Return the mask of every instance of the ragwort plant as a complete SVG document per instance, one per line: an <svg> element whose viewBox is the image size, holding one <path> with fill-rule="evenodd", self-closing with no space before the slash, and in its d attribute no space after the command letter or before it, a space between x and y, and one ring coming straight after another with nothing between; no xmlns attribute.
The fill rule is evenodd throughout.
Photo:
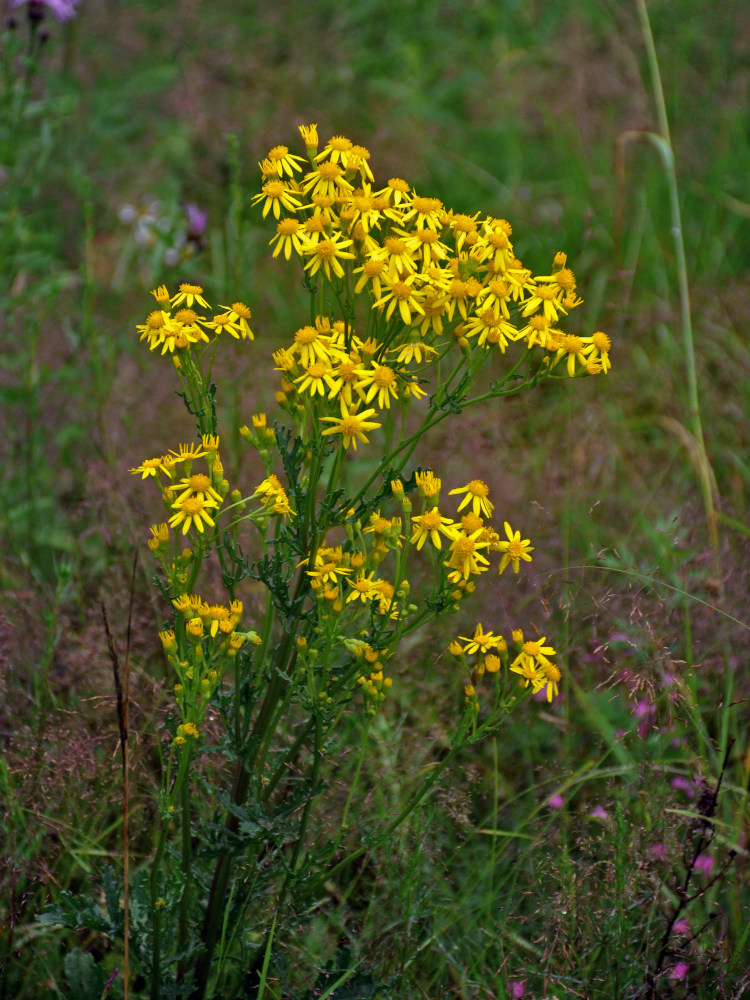
<svg viewBox="0 0 750 1000"><path fill-rule="evenodd" d="M175 685L151 874L132 879L132 957L152 996L229 996L267 985L271 957L288 913L303 914L328 880L390 837L424 800L459 751L496 730L527 695L544 691L551 701L561 678L546 637L529 640L516 626L458 628L449 648L463 674L463 708L457 716L451 746L384 829L352 835L352 817L370 720L388 697L401 640L446 614L458 612L483 573L531 561L532 545L505 521L502 534L492 526L493 504L481 476L444 490L437 470L412 467L412 457L426 432L474 405L534 388L546 379L584 377L608 372L610 340L602 331L579 337L558 327L581 301L564 253L556 253L551 273L536 276L514 254L511 225L501 218L456 213L397 178L376 187L367 150L338 135L319 150L316 126L301 127L307 158L277 145L260 165L264 184L253 202L277 222L272 256L298 260L310 299L310 318L272 358L281 383L275 398L282 414L271 425L262 412L239 432L261 457L266 478L247 492L225 479L215 407L214 360L223 338L253 342L251 310L241 301L212 308L196 283L154 289L156 307L138 329L148 347L173 365L187 409L197 422L198 438L132 469L158 491L163 520L153 525L148 543L159 569L158 585L171 616L159 634ZM355 713L361 713L362 746L336 830L324 838L309 835L342 725ZM212 794L220 813L201 822L192 800L204 780L197 763L207 753L221 753L233 772ZM264 611L251 617L242 599L244 580L263 591ZM349 459L359 449L375 453L370 476ZM474 388L485 365L503 362L505 373ZM209 589L208 568L218 568L225 593L220 598ZM209 706L221 717L220 736L206 723ZM423 594L409 584L415 572L426 580Z"/></svg>

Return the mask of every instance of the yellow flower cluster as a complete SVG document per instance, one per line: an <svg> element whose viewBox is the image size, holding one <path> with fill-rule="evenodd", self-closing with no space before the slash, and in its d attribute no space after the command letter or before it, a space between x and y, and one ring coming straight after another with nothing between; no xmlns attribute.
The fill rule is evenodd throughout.
<svg viewBox="0 0 750 1000"><path fill-rule="evenodd" d="M150 313L143 324L136 327L141 336L141 341L146 341L151 351L161 348L161 354L184 350L196 344L210 342L211 338L226 332L236 339L255 339L248 323L251 317L250 309L243 302L236 302L229 306L219 306L220 311L208 318L198 314L192 306L197 306L208 310L212 309L203 296L202 286L183 283L172 297L163 285L152 291L158 308Z"/></svg>
<svg viewBox="0 0 750 1000"><path fill-rule="evenodd" d="M515 340L543 350L547 371L564 362L568 375L601 373L609 370L610 337L599 331L588 337L565 334L557 324L583 301L576 295L576 281L563 252L555 256L551 274L535 276L515 255L511 225L503 218L455 213L437 199L418 195L406 181L392 177L384 187L375 188L367 150L342 136L334 136L319 153L315 126L301 128L310 162L290 153L286 146L275 147L260 165L265 184L253 201L278 220L273 255L297 256L310 277L321 275L334 286L353 288L356 296L366 291L372 316L361 317L369 335L360 339L351 325L322 317L296 331L292 346L273 355L283 376L279 402L304 404L304 397L337 402L341 417L322 417L332 425L324 434L341 434L345 448L368 440L365 433L380 426L375 413L425 393L418 378L445 351L444 334L467 351L497 347L502 353Z"/></svg>
<svg viewBox="0 0 750 1000"><path fill-rule="evenodd" d="M194 444L181 444L178 451L170 451L167 455L145 460L141 465L130 470L134 474L141 474L143 480L152 476L160 487L163 503L169 516L168 525L181 530L182 535L188 534L193 527L202 535L207 527L215 527L214 514L222 505L229 488L218 452L219 439L211 435L203 435L201 446ZM166 523L152 527L152 537L148 543L155 556L169 548L169 531ZM192 469L194 461L204 458L208 461L208 473L193 473ZM183 466L183 477L175 480L177 465Z"/></svg>
<svg viewBox="0 0 750 1000"><path fill-rule="evenodd" d="M489 569L489 561L484 552L503 551L499 567L501 575L509 563L518 574L521 560L530 562L533 549L528 539L522 539L519 531L514 532L508 522L503 522L508 540L502 540L492 527L485 525L485 518L490 518L495 507L490 500L488 487L482 480L472 480L464 486L451 490L449 495L464 495L457 509L458 515L471 504L471 508L457 521L442 514L439 508L441 481L430 471L416 473L417 486L424 501L424 512L411 518L413 531L410 541L420 551L428 539L437 550L442 550L442 537L449 542L449 558L444 564L449 570L448 581L463 588L471 575L477 575Z"/></svg>
<svg viewBox="0 0 750 1000"><path fill-rule="evenodd" d="M519 675L519 687L530 687L534 695L545 688L548 703L559 694L560 669L548 658L557 652L551 647L546 645L546 636L534 641L524 641L523 630L513 630L512 636L513 650L509 652L507 641L501 636L496 636L492 631L486 632L479 622L473 636L460 636L450 644L449 650L454 656L459 657L470 670L470 682L465 685L465 701L472 707L478 709L479 704L477 688L486 674L496 678L500 675L501 667Z"/></svg>

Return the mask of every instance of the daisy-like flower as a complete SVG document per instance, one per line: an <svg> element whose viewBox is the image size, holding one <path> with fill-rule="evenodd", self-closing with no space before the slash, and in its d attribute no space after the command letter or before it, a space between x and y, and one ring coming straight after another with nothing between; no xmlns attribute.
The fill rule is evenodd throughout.
<svg viewBox="0 0 750 1000"><path fill-rule="evenodd" d="M376 396L379 409L390 408L391 399L398 399L397 382L396 372L390 367L373 363L372 368L364 371L360 379L354 387L366 403L371 403Z"/></svg>
<svg viewBox="0 0 750 1000"><path fill-rule="evenodd" d="M204 525L215 526L215 523L209 511L217 509L220 504L209 495L203 499L189 494L182 500L175 502L170 506L177 511L169 520L169 525L175 528L182 524L182 533L187 534L192 526L196 527L200 533L204 533Z"/></svg>
<svg viewBox="0 0 750 1000"><path fill-rule="evenodd" d="M179 291L173 295L170 300L173 308L183 303L190 309L195 301L204 308L208 309L212 308L203 297L203 287L187 283L183 283L179 285Z"/></svg>
<svg viewBox="0 0 750 1000"><path fill-rule="evenodd" d="M608 335L598 330L592 335L591 340L594 349L590 354L588 360L597 362L601 365L601 369L605 374L611 367L611 363L609 359L609 354L611 347L611 341Z"/></svg>
<svg viewBox="0 0 750 1000"><path fill-rule="evenodd" d="M307 325L301 328L295 332L293 345L288 353L299 356L302 366L307 367L316 361L320 361L331 364L332 360L328 337L324 337L316 327Z"/></svg>
<svg viewBox="0 0 750 1000"><path fill-rule="evenodd" d="M422 197L415 194L412 198L410 205L402 217L405 224L409 220L416 229L429 228L437 232L443 228L442 221L442 214L445 210L442 203L438 198Z"/></svg>
<svg viewBox="0 0 750 1000"><path fill-rule="evenodd" d="M324 417L320 419L324 422L328 422L333 425L322 432L323 437L334 434L341 434L344 448L348 449L351 443L356 451L358 441L370 443L365 432L380 428L382 424L368 419L377 413L374 409L368 409L358 413L348 407L342 399L341 406L342 418L330 417Z"/></svg>
<svg viewBox="0 0 750 1000"><path fill-rule="evenodd" d="M369 281L376 297L381 297L381 279L387 274L387 258L383 256L370 256L361 267L355 268L353 273L361 275L355 286L355 294L359 294Z"/></svg>
<svg viewBox="0 0 750 1000"><path fill-rule="evenodd" d="M333 560L320 559L316 555L316 565L315 569L311 571L307 571L307 575L323 584L334 585L338 584L340 578L347 576L352 572L351 568L342 566Z"/></svg>
<svg viewBox="0 0 750 1000"><path fill-rule="evenodd" d="M281 220L277 225L276 235L270 240L270 245L276 244L272 256L276 257L283 251L285 258L289 260L293 250L301 257L303 253L303 246L300 237L300 231L302 224L299 220L289 217Z"/></svg>
<svg viewBox="0 0 750 1000"><path fill-rule="evenodd" d="M347 583L353 588L346 600L347 604L354 601L361 600L364 604L369 600L380 598L381 594L376 582L373 580L374 570L367 576L364 572L360 573L354 581L348 579Z"/></svg>
<svg viewBox="0 0 750 1000"><path fill-rule="evenodd" d="M320 361L316 361L305 369L305 373L294 380L298 387L298 393L308 392L313 398L317 393L323 398L331 389L331 399L335 393L335 380L330 365Z"/></svg>
<svg viewBox="0 0 750 1000"><path fill-rule="evenodd" d="M454 234L456 253L460 252L465 241L471 235L476 234L477 230L477 220L479 213L473 216L457 213L452 215L450 222L450 227Z"/></svg>
<svg viewBox="0 0 750 1000"><path fill-rule="evenodd" d="M489 499L489 489L483 481L479 480L471 480L466 486L449 491L451 495L455 495L466 494L457 508L459 512L471 502L473 513L487 518L491 517L494 506Z"/></svg>
<svg viewBox="0 0 750 1000"><path fill-rule="evenodd" d="M207 451L202 449L200 445L194 443L186 444L182 443L178 445L178 452L170 448L170 454L174 457L176 462L185 463L190 463L195 460L206 456Z"/></svg>
<svg viewBox="0 0 750 1000"><path fill-rule="evenodd" d="M225 311L225 315L229 317L229 324L227 328L232 335L236 340L240 338L254 340L254 335L250 328L249 323L251 316L251 312L248 306L239 301L234 303L230 306L220 305L219 308Z"/></svg>
<svg viewBox="0 0 750 1000"><path fill-rule="evenodd" d="M353 396L353 389L365 373L364 369L358 366L352 359L348 357L330 371L331 380L330 384L331 388L328 398L333 399L337 397L351 408Z"/></svg>
<svg viewBox="0 0 750 1000"><path fill-rule="evenodd" d="M519 573L520 560L531 562L532 558L528 553L534 550L529 539L522 540L520 531L513 531L509 523L505 521L504 526L508 541L503 540L496 543L495 548L503 553L498 572L502 574L510 562L515 573Z"/></svg>
<svg viewBox="0 0 750 1000"><path fill-rule="evenodd" d="M432 262L446 259L448 252L448 247L440 241L438 231L428 227L424 227L411 233L401 230L396 231L398 236L402 237L408 250L413 257L421 260L424 268L429 267Z"/></svg>
<svg viewBox="0 0 750 1000"><path fill-rule="evenodd" d="M398 280L405 275L414 273L417 269L416 261L406 242L401 236L390 235L385 238L383 250L387 256L387 277L392 281Z"/></svg>
<svg viewBox="0 0 750 1000"><path fill-rule="evenodd" d="M537 641L527 641L523 643L521 651L516 657L510 666L510 670L520 674L527 679L527 686L530 679L535 691L540 689L548 680L547 669L555 666L548 658L557 652L550 646L545 646L546 636ZM560 671L556 671L558 680ZM551 671L551 675L554 675L555 671Z"/></svg>
<svg viewBox="0 0 750 1000"><path fill-rule="evenodd" d="M554 346L562 333L558 330L551 327L550 320L542 313L536 313L528 318L526 325L518 330L518 339L526 339L527 348L531 349L536 344L546 349Z"/></svg>
<svg viewBox="0 0 750 1000"><path fill-rule="evenodd" d="M479 315L471 317L465 324L464 336L468 339L478 334L478 345L487 348L497 343L503 353L507 347L508 337L515 340L516 328L492 308L482 309Z"/></svg>
<svg viewBox="0 0 750 1000"><path fill-rule="evenodd" d="M493 278L482 289L478 297L478 302L481 302L483 307L495 310L499 308L502 315L506 320L509 320L509 308L508 303L511 297L510 287L507 281L502 278Z"/></svg>
<svg viewBox="0 0 750 1000"><path fill-rule="evenodd" d="M425 361L429 361L434 357L437 352L435 348L425 343L421 338L416 330L413 330L408 341L399 347L392 348L391 353L397 353L396 363L409 364L415 361L417 364L421 364Z"/></svg>
<svg viewBox="0 0 750 1000"><path fill-rule="evenodd" d="M330 160L318 163L317 168L306 174L303 181L302 189L305 194L311 197L317 195L324 195L335 199L338 195L348 195L353 191L353 187L344 176L344 168L338 163Z"/></svg>
<svg viewBox="0 0 750 1000"><path fill-rule="evenodd" d="M588 357L595 349L591 338L582 338L571 334L561 336L555 359L555 364L567 355L566 367L568 374L571 378L575 376L576 359L582 368L586 368Z"/></svg>
<svg viewBox="0 0 750 1000"><path fill-rule="evenodd" d="M417 545L417 550L421 550L428 538L437 549L442 549L441 535L452 541L458 537L458 528L453 520L442 515L437 507L433 508L421 515L414 516L412 519L413 533L409 543Z"/></svg>
<svg viewBox="0 0 750 1000"><path fill-rule="evenodd" d="M171 479L171 472L162 457L147 459L138 467L128 470L133 474L142 474L142 480L151 477L157 478L158 472L163 472Z"/></svg>
<svg viewBox="0 0 750 1000"><path fill-rule="evenodd" d="M208 498L212 498L220 504L222 503L222 497L213 487L210 479L207 475L198 473L183 479L172 488L183 491L176 499L176 503L178 504L188 497L193 496L201 500Z"/></svg>
<svg viewBox="0 0 750 1000"><path fill-rule="evenodd" d="M492 631L484 632L482 624L480 622L476 627L475 632L473 637L458 636L467 644L462 648L462 652L472 654L479 652L484 654L493 649L501 648L504 641L502 636L495 636Z"/></svg>
<svg viewBox="0 0 750 1000"><path fill-rule="evenodd" d="M300 163L305 163L304 158L294 154L290 154L288 147L284 145L279 145L272 148L268 154L267 158L274 166L277 174L281 179L285 173L290 177L293 177L294 171L301 172Z"/></svg>
<svg viewBox="0 0 750 1000"><path fill-rule="evenodd" d="M405 325L410 326L413 321L413 313L422 316L424 312L420 301L424 296L423 292L414 287L414 275L409 275L403 280L386 280L387 291L373 303L373 308L384 308L388 302L386 313L386 320L390 319L397 306L402 320Z"/></svg>
<svg viewBox="0 0 750 1000"><path fill-rule="evenodd" d="M461 579L466 580L472 574L478 574L485 571L489 567L489 562L479 550L488 547L489 542L481 540L482 528L470 535L460 533L451 544L450 557L445 565L452 571L447 578L453 583L458 583Z"/></svg>
<svg viewBox="0 0 750 1000"><path fill-rule="evenodd" d="M449 320L453 320L453 315L456 307L464 320L468 318L469 288L468 283L455 276L449 283L446 289L446 313Z"/></svg>
<svg viewBox="0 0 750 1000"><path fill-rule="evenodd" d="M272 209L275 219L280 219L282 208L291 213L296 212L301 203L299 195L289 189L282 180L272 180L263 184L261 192L252 198L252 205L258 204L265 199L262 214L264 219Z"/></svg>
<svg viewBox="0 0 750 1000"><path fill-rule="evenodd" d="M305 266L305 270L309 270L311 276L315 275L322 266L328 280L331 280L331 270L337 278L344 278L344 269L339 261L355 258L355 254L345 248L353 246L353 241L345 239L338 233L334 233L331 238L319 240L313 243L306 243L303 247L303 253L311 258Z"/></svg>
<svg viewBox="0 0 750 1000"><path fill-rule="evenodd" d="M353 145L349 151L347 158L347 169L353 171L358 171L364 183L365 182L374 183L374 177L368 162L370 158L370 152L367 148L360 145Z"/></svg>
<svg viewBox="0 0 750 1000"><path fill-rule="evenodd" d="M447 309L447 303L444 293L428 286L422 301L423 315L420 325L420 318L415 319L415 326L419 326L419 333L424 337L432 329L437 336L441 336L443 332L443 318ZM427 348L423 345L426 350L436 353L433 348ZM417 363L422 363L420 358Z"/></svg>
<svg viewBox="0 0 750 1000"><path fill-rule="evenodd" d="M573 271L566 267L562 267L551 275L543 276L535 276L534 280L538 283L540 282L547 283L554 289L556 294L561 298L570 293L575 292L576 282Z"/></svg>
<svg viewBox="0 0 750 1000"><path fill-rule="evenodd" d="M351 140L345 136L335 135L330 138L324 148L316 157L317 162L327 159L334 163L341 162L346 167L347 154L352 148L353 145Z"/></svg>

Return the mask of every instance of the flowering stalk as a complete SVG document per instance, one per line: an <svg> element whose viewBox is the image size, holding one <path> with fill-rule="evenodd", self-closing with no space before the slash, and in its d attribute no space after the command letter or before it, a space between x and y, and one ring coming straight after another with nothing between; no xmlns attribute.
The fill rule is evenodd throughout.
<svg viewBox="0 0 750 1000"><path fill-rule="evenodd" d="M364 757L369 720L381 710L393 683L391 664L402 639L445 613L457 611L489 569L519 571L535 547L505 520L503 538L492 525L494 506L482 478L446 489L434 471L406 468L426 431L473 405L535 387L544 379L588 377L609 370L609 338L600 332L586 338L561 331L562 322L581 302L564 253L556 254L550 274L536 276L516 257L506 220L455 213L396 178L376 189L367 150L338 135L319 151L316 128L302 128L306 159L278 145L260 165L265 183L254 202L277 221L272 256L299 263L311 295L311 317L272 358L281 381L276 396L281 415L272 428L260 412L239 433L259 453L266 476L253 490L232 489L224 474L211 373L221 338L252 342L251 311L242 301L212 309L199 285L184 282L173 295L163 286L153 291L156 307L137 329L150 350L170 359L182 386L184 404L196 420L199 440L145 461L132 471L157 486L165 519L152 527L149 546L161 570L161 591L172 607L172 623L159 634L176 683L170 754L178 756L177 801L182 802L181 887L176 904L176 980L191 978L193 1000L205 996L216 967L228 976L227 926L236 916L233 881L241 844L254 856L277 858L276 881L267 885L278 917L289 897L298 909L329 877L366 851L364 845L339 855ZM480 625L450 646L464 676L463 702L449 751L378 837L388 839L425 799L444 769L465 746L497 730L528 692L557 696L560 674L545 639L526 639L518 628L509 641ZM196 957L186 957L196 919L189 791L190 765L203 746L205 713L211 703L219 709L225 726L222 748L236 761ZM365 719L360 753L334 843L307 845L331 736L356 705ZM175 964L163 958L158 869L164 864L167 824L162 824L152 870L152 997ZM361 448L379 454L375 472L362 485L349 458ZM216 556L228 599L207 595L206 562ZM247 579L265 589L264 612L250 628ZM426 594L413 591L408 574L419 561L432 567ZM479 391L472 388L485 366L506 360L506 371ZM277 831L279 813L291 818Z"/></svg>

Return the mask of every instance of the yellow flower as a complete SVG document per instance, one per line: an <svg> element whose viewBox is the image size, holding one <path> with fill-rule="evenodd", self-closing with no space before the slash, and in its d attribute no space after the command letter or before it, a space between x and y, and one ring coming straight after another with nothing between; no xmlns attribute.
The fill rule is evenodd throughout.
<svg viewBox="0 0 750 1000"><path fill-rule="evenodd" d="M285 218L278 223L276 235L270 240L270 245L277 243L272 256L276 257L283 251L285 258L289 260L293 249L300 257L303 255L303 244L302 244L299 231L302 225L300 221L294 218Z"/></svg>
<svg viewBox="0 0 750 1000"><path fill-rule="evenodd" d="M157 472L164 472L167 476L171 478L171 473L169 469L165 464L164 457L159 457L146 460L138 467L128 470L133 474L142 473L142 480L152 476L155 478L157 477Z"/></svg>
<svg viewBox="0 0 750 1000"><path fill-rule="evenodd" d="M317 130L317 124L314 123L309 125L300 125L299 130L305 144L307 155L311 160L316 156L319 140Z"/></svg>
<svg viewBox="0 0 750 1000"><path fill-rule="evenodd" d="M308 390L313 398L317 393L323 398L330 389L335 396L335 380L330 366L320 361L316 361L305 369L305 373L294 380L299 386L298 390L301 394Z"/></svg>
<svg viewBox="0 0 750 1000"><path fill-rule="evenodd" d="M380 597L380 592L377 585L373 580L374 571L367 577L364 572L358 575L355 581L347 581L352 588L352 592L348 596L346 602L347 604L353 601L360 600L365 603L369 600Z"/></svg>
<svg viewBox="0 0 750 1000"><path fill-rule="evenodd" d="M439 477L434 476L434 473L429 469L424 471L417 471L415 475L416 483L421 495L427 500L439 495L441 489L442 481Z"/></svg>
<svg viewBox="0 0 750 1000"><path fill-rule="evenodd" d="M386 280L387 291L373 303L373 308L384 308L387 302L386 319L389 321L397 305L402 320L405 325L410 326L413 321L413 313L423 317L424 311L420 300L425 296L422 291L414 287L414 274L407 276L402 280Z"/></svg>
<svg viewBox="0 0 750 1000"><path fill-rule="evenodd" d="M195 474L187 478L183 479L172 488L176 490L181 489L184 491L176 498L176 504L171 505L174 507L190 496L194 496L202 500L207 498L212 498L220 504L223 501L221 495L212 487L210 478L204 474Z"/></svg>
<svg viewBox="0 0 750 1000"><path fill-rule="evenodd" d="M480 622L475 629L474 636L470 638L462 636L458 636L467 644L463 647L463 652L471 654L479 652L483 654L487 653L491 649L495 649L502 641L502 636L495 636L493 632L484 633L482 624Z"/></svg>
<svg viewBox="0 0 750 1000"><path fill-rule="evenodd" d="M294 154L290 154L288 148L284 145L279 145L271 149L268 155L267 160L273 164L277 175L281 178L286 173L289 177L293 177L294 171L301 172L301 167L297 164L305 162L303 158Z"/></svg>
<svg viewBox="0 0 750 1000"><path fill-rule="evenodd" d="M219 308L225 310L229 320L228 328L230 333L237 339L239 339L238 334L234 331L239 329L239 335L244 339L254 340L254 335L250 328L248 321L251 317L251 312L248 306L241 302L235 302L230 306L226 306L220 305Z"/></svg>
<svg viewBox="0 0 750 1000"><path fill-rule="evenodd" d="M409 543L417 545L417 550L421 550L428 536L437 549L442 549L440 534L453 541L458 535L458 529L453 520L445 517L440 512L436 506L430 510L411 519L414 530Z"/></svg>
<svg viewBox="0 0 750 1000"><path fill-rule="evenodd" d="M496 543L496 548L504 553L499 566L499 571L501 575L510 562L514 572L518 574L521 559L529 562L533 559L528 553L534 550L529 539L522 540L520 531L512 531L510 524L506 521L504 525L508 541L503 540Z"/></svg>
<svg viewBox="0 0 750 1000"><path fill-rule="evenodd" d="M209 309L211 308L202 296L203 292L202 286L184 283L179 285L179 290L170 300L173 307L185 302L188 308L192 307L193 303L197 302L203 307Z"/></svg>
<svg viewBox="0 0 750 1000"><path fill-rule="evenodd" d="M377 395L377 404L381 409L390 407L391 398L398 399L398 392L396 387L397 377L395 372L391 367L374 363L372 368L363 372L360 379L354 387L360 394L366 403L370 403Z"/></svg>
<svg viewBox="0 0 750 1000"><path fill-rule="evenodd" d="M212 526L216 526L208 510L218 509L219 505L212 497L208 496L204 499L200 499L196 496L188 495L182 500L172 504L172 508L178 511L169 519L169 524L175 528L183 523L183 535L187 533L193 525L203 534L205 524Z"/></svg>
<svg viewBox="0 0 750 1000"><path fill-rule="evenodd" d="M342 259L355 259L355 254L348 251L344 248L352 246L352 240L344 239L339 233L335 233L330 239L322 239L314 243L306 243L303 247L303 253L311 258L305 266L305 270L309 270L311 276L315 275L322 266L327 278L331 281L331 271L339 278L344 278L344 270L340 263Z"/></svg>
<svg viewBox="0 0 750 1000"><path fill-rule="evenodd" d="M472 480L466 486L449 491L450 495L467 494L458 506L459 513L470 501L472 505L473 514L491 517L494 506L490 501L488 497L489 492L488 488L484 482L480 480Z"/></svg>
<svg viewBox="0 0 750 1000"><path fill-rule="evenodd" d="M300 207L300 200L299 195L289 189L282 180L271 180L263 185L261 193L256 195L252 199L252 204L254 205L265 199L262 215L265 218L271 209L275 218L279 220L282 206L286 211L293 213Z"/></svg>
<svg viewBox="0 0 750 1000"><path fill-rule="evenodd" d="M353 442L354 450L357 451L357 440L370 443L364 432L380 428L382 424L367 419L377 412L373 409L368 409L359 413L351 411L343 401L341 406L342 418L328 417L321 418L323 422L329 422L335 425L323 431L323 436L342 434L344 448L348 448Z"/></svg>
<svg viewBox="0 0 750 1000"><path fill-rule="evenodd" d="M479 550L487 547L489 543L480 539L483 528L469 535L461 533L456 537L451 546L451 557L445 565L452 571L448 577L450 582L457 583L462 579L467 580L470 574L478 574L485 571L489 563Z"/></svg>

